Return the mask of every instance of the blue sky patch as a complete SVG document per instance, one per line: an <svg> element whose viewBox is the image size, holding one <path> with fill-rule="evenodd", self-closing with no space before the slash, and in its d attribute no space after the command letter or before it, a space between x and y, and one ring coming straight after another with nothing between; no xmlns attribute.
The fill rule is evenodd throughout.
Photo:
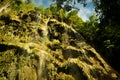
<svg viewBox="0 0 120 80"><path fill-rule="evenodd" d="M52 2L52 0L33 0L33 1L37 6L44 5L45 7L49 7Z"/></svg>
<svg viewBox="0 0 120 80"><path fill-rule="evenodd" d="M84 7L80 4L78 4L74 5L80 9L78 13L78 17L79 16L84 20L82 21L86 21L89 20L90 14L91 16L94 12L95 14L94 6L91 0L87 0L87 3L86 7ZM52 2L52 0L33 0L33 1L37 6L44 5L45 7L49 7Z"/></svg>

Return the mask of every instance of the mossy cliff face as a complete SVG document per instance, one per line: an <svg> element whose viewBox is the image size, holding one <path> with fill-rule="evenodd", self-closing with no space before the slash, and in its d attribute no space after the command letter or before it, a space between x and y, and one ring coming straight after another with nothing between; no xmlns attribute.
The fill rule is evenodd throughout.
<svg viewBox="0 0 120 80"><path fill-rule="evenodd" d="M86 43L83 37L72 28L73 27L68 25L63 22L59 22L58 20L50 18L46 18L46 17L34 11L30 11L26 13L21 12L13 15L9 14L9 12L0 16L0 80L120 80L119 74L110 67L95 50L95 49Z"/></svg>

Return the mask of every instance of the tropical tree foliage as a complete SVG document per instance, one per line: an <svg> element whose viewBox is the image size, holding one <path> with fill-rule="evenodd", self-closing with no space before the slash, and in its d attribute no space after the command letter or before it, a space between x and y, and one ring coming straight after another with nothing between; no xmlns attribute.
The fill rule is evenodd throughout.
<svg viewBox="0 0 120 80"><path fill-rule="evenodd" d="M96 40L96 34L99 30L98 23L98 17L94 14L90 16L88 21L84 22L84 26L80 27L80 28L79 32L85 37L88 42L92 42L93 44L94 40L95 38Z"/></svg>
<svg viewBox="0 0 120 80"><path fill-rule="evenodd" d="M83 20L78 16L78 11L77 10L73 10L69 12L67 16L68 22L66 22L77 30L79 30L81 26L82 28L83 24Z"/></svg>
<svg viewBox="0 0 120 80"><path fill-rule="evenodd" d="M17 10L18 12L21 11L26 12L34 9L34 7L35 7L33 3L29 2L29 0L15 0L13 1L12 2L12 6L11 6L13 10ZM26 3L26 1L27 1L27 2Z"/></svg>

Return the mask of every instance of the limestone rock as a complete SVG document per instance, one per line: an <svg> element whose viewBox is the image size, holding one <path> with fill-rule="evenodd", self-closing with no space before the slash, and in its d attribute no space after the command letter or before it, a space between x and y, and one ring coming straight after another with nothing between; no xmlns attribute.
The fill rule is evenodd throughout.
<svg viewBox="0 0 120 80"><path fill-rule="evenodd" d="M67 24L63 22L57 21L59 20L48 18L50 19L44 19L42 16L37 22L30 19L31 18L30 16L31 12L30 11L28 16L24 19L20 18L19 14L14 16L18 16L18 20L13 22L11 18L7 16L2 15L3 19L0 19L0 71L0 80L120 80L120 77L118 73L108 65L94 48L85 42L84 38L70 26ZM26 15L28 13L22 13L22 15ZM9 18L9 22L4 22ZM28 20L30 21L25 21Z"/></svg>

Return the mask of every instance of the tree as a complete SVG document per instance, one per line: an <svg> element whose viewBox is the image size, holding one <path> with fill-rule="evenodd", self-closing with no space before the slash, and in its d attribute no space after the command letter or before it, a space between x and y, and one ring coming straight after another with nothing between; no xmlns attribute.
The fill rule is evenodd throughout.
<svg viewBox="0 0 120 80"><path fill-rule="evenodd" d="M74 4L79 3L83 4L84 6L86 4L86 0L54 0L52 1L56 1L57 7L63 8L67 11L73 10L71 9L76 7L74 5Z"/></svg>
<svg viewBox="0 0 120 80"><path fill-rule="evenodd" d="M80 27L79 32L85 37L86 41L90 42L88 43L93 43L94 42L94 38L95 40L97 36L96 37L96 33L97 33L99 29L98 24L98 17L94 14L90 16L88 21L84 22L84 26Z"/></svg>
<svg viewBox="0 0 120 80"><path fill-rule="evenodd" d="M94 2L96 11L102 15L100 17L102 25L104 24L105 25L120 25L119 20L120 22L120 15L119 17L120 12L117 10L120 10L120 0L110 0L112 1L108 0L93 0Z"/></svg>
<svg viewBox="0 0 120 80"><path fill-rule="evenodd" d="M72 10L74 11L70 11L67 16L68 20L68 22L67 23L74 27L76 30L79 30L79 27L83 26L83 22L81 18L77 15L78 13L78 11L76 10Z"/></svg>
<svg viewBox="0 0 120 80"><path fill-rule="evenodd" d="M45 15L45 7L42 5L38 7L34 7L36 8L34 9L38 11L41 12L42 15Z"/></svg>
<svg viewBox="0 0 120 80"><path fill-rule="evenodd" d="M60 21L64 21L66 18L66 14L65 10L61 8L57 13L59 16L58 16L60 20Z"/></svg>
<svg viewBox="0 0 120 80"><path fill-rule="evenodd" d="M114 25L120 25L120 21L119 23L120 19L120 16L119 18L120 11L117 10L120 10L120 0L110 0L112 1L108 0L92 0L95 6L96 12L100 15L100 19L102 26L104 24L105 25L109 25L107 24L111 25L109 24ZM76 8L74 6L74 4L79 3L84 4L82 5L86 5L86 1L88 0L54 0L52 1L56 1L57 7L61 7L65 9L66 11L70 11L72 8Z"/></svg>
<svg viewBox="0 0 120 80"><path fill-rule="evenodd" d="M34 9L35 7L33 3L31 2L29 1L31 0L16 0L12 1L11 9L12 8L14 10L18 10L16 11L20 12L18 11L27 12ZM28 1L30 3L25 2Z"/></svg>

